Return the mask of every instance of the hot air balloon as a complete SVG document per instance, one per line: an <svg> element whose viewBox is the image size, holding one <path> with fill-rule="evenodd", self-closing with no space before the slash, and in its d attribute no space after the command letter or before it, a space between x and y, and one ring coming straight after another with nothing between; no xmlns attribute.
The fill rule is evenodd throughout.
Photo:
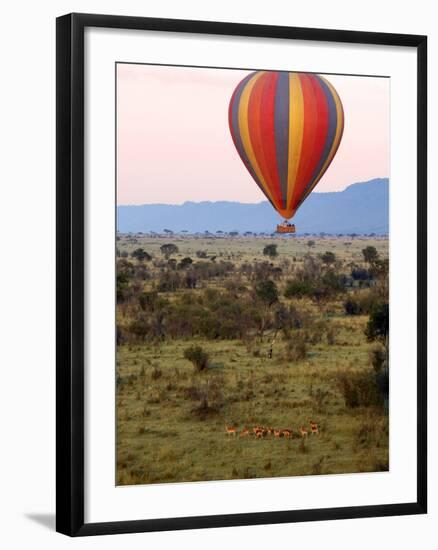
<svg viewBox="0 0 438 550"><path fill-rule="evenodd" d="M250 74L240 82L234 91L229 104L229 125L234 144L244 164L254 180L272 205L285 221L277 226L277 232L284 233L295 232L295 226L288 222L294 215L321 179L335 156L343 134L344 118L342 103L333 85L319 74L257 71Z"/></svg>

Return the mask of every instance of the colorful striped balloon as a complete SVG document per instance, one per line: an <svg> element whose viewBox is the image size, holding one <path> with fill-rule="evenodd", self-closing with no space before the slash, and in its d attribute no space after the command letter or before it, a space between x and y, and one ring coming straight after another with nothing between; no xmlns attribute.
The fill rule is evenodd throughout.
<svg viewBox="0 0 438 550"><path fill-rule="evenodd" d="M244 78L235 89L229 105L229 126L235 146L244 164L259 187L280 215L287 219L291 218L322 177L336 154L342 137L344 122L342 103L334 87L324 78L316 74L256 71Z"/></svg>

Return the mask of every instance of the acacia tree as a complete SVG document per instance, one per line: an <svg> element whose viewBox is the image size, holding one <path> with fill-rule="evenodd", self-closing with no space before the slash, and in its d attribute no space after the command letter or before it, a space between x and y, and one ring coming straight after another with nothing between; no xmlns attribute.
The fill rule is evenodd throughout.
<svg viewBox="0 0 438 550"><path fill-rule="evenodd" d="M273 258L278 256L277 245L275 244L269 244L264 247L263 252L264 255Z"/></svg>
<svg viewBox="0 0 438 550"><path fill-rule="evenodd" d="M257 285L255 290L257 296L263 303L269 307L278 301L278 290L274 282L270 280L265 280L267 281L262 281Z"/></svg>
<svg viewBox="0 0 438 550"><path fill-rule="evenodd" d="M331 265L335 263L336 261L336 257L334 253L330 251L326 251L321 257L322 262L327 265Z"/></svg>
<svg viewBox="0 0 438 550"><path fill-rule="evenodd" d="M372 264L376 262L377 261L379 256L377 250L374 246L368 246L362 250L363 258L364 256L364 261L368 263L368 264Z"/></svg>
<svg viewBox="0 0 438 550"><path fill-rule="evenodd" d="M260 324L260 329L259 334L261 339L263 339L264 332L269 318L270 308L278 302L279 295L277 287L275 283L271 280L263 280L257 284L255 288L255 292L256 298L260 301L263 306L261 309Z"/></svg>
<svg viewBox="0 0 438 550"><path fill-rule="evenodd" d="M152 260L152 256L142 248L137 248L132 252L131 257L135 258L141 262L144 261L150 261Z"/></svg>
<svg viewBox="0 0 438 550"><path fill-rule="evenodd" d="M161 253L165 256L166 259L169 259L171 255L176 254L180 251L179 250L177 246L172 243L167 243L169 244L163 244L160 248Z"/></svg>

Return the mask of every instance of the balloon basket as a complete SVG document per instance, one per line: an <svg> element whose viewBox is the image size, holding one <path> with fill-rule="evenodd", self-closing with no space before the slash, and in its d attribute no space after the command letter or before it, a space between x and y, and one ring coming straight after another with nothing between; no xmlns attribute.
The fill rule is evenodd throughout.
<svg viewBox="0 0 438 550"><path fill-rule="evenodd" d="M287 222L283 222L282 224L278 224L277 226L276 233L283 234L287 234L294 233L296 232L295 225Z"/></svg>

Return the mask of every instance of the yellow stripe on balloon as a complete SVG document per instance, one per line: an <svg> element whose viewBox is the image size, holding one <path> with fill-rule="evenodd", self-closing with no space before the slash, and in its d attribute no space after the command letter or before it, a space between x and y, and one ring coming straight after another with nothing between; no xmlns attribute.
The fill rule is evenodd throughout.
<svg viewBox="0 0 438 550"><path fill-rule="evenodd" d="M287 205L291 202L296 182L296 178L301 154L304 124L304 103L301 83L298 74L292 73L289 76L289 102L290 106L289 115L289 142L288 165Z"/></svg>
<svg viewBox="0 0 438 550"><path fill-rule="evenodd" d="M242 92L238 108L238 119L241 141L248 159L254 171L258 178L260 183L272 202L277 206L277 204L273 197L265 179L261 171L253 149L250 137L248 121L248 108L250 96L254 86L257 81L266 72L258 72L246 84Z"/></svg>
<svg viewBox="0 0 438 550"><path fill-rule="evenodd" d="M319 75L322 80L323 80L330 90L335 103L337 116L337 123L335 135L332 146L328 155L320 170L320 171L312 186L301 199L298 206L300 206L316 186L322 177L336 154L338 148L342 137L344 126L344 115L342 103L334 87L326 79Z"/></svg>

